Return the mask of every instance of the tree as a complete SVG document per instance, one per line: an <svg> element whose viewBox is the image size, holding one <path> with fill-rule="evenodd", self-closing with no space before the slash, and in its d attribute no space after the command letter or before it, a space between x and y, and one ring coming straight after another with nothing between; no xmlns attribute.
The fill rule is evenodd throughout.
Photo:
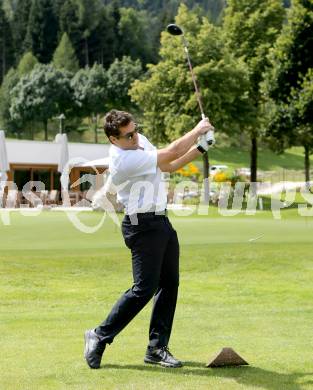
<svg viewBox="0 0 313 390"><path fill-rule="evenodd" d="M152 16L161 15L166 11L171 16L171 21L177 13L178 8L182 1L178 0L153 0L155 1L147 0L121 0L121 6L125 7L129 7L141 10L147 10ZM212 22L216 21L220 15L226 3L226 0L184 0L184 3L189 9L194 10L200 7L203 11L201 12L206 12ZM110 0L103 0L106 4L110 2Z"/></svg>
<svg viewBox="0 0 313 390"><path fill-rule="evenodd" d="M114 38L112 50L113 54L113 58L120 58L122 55L120 48L121 46L121 39L118 27L121 18L120 5L120 1L118 0L114 0L110 3L109 8L109 14L112 19L113 25L113 34Z"/></svg>
<svg viewBox="0 0 313 390"><path fill-rule="evenodd" d="M117 42L120 38L119 35L116 35L116 31L115 21L112 14L112 7L102 7L99 17L99 22L96 28L92 32L89 39L89 47L90 61L92 64L96 62L101 64L107 69L116 57L117 49L119 46Z"/></svg>
<svg viewBox="0 0 313 390"><path fill-rule="evenodd" d="M53 65L58 69L62 70L66 70L70 72L75 73L78 71L79 67L78 61L76 56L75 51L68 37L67 33L64 33L58 46L54 54L53 59Z"/></svg>
<svg viewBox="0 0 313 390"><path fill-rule="evenodd" d="M28 52L24 54L19 63L18 66L17 70L19 77L21 77L31 72L38 63L38 61L36 57L31 53L33 52Z"/></svg>
<svg viewBox="0 0 313 390"><path fill-rule="evenodd" d="M78 8L76 3L72 0L65 0L60 10L59 22L60 26L60 33L62 36L64 32L66 32L75 50L80 65L83 66L84 64L84 56L81 48L82 40L82 33L79 22Z"/></svg>
<svg viewBox="0 0 313 390"><path fill-rule="evenodd" d="M84 44L85 64L88 67L90 63L89 58L89 44L88 40L91 34L96 28L99 22L99 17L101 14L101 10L103 6L100 0L73 0L78 8L78 16L79 24L82 34Z"/></svg>
<svg viewBox="0 0 313 390"><path fill-rule="evenodd" d="M25 48L27 51L31 50L41 63L48 63L51 61L53 53L57 45L58 22L54 13L52 0L33 0L31 5L25 41Z"/></svg>
<svg viewBox="0 0 313 390"><path fill-rule="evenodd" d="M38 64L31 72L22 77L10 93L11 97L11 103L10 112L12 119L27 122L32 121L43 122L44 128L45 140L48 140L48 121L52 118L63 113L67 116L71 111L73 106L72 93L70 85L70 76L67 72L58 70L51 65Z"/></svg>
<svg viewBox="0 0 313 390"><path fill-rule="evenodd" d="M274 147L279 150L283 150L286 146L303 145L305 153L305 173L306 181L309 182L309 155L313 150L312 103L312 79L313 57L312 47L313 27L313 1L299 0L294 0L288 14L287 21L274 47L269 54L270 63L264 84L265 95L268 99L269 116L268 135L274 142Z"/></svg>
<svg viewBox="0 0 313 390"><path fill-rule="evenodd" d="M6 15L2 7L2 5L0 2L0 84L3 79L5 75L9 68L13 65L14 59L14 55L12 34L10 25Z"/></svg>
<svg viewBox="0 0 313 390"><path fill-rule="evenodd" d="M304 157L305 179L307 186L309 186L310 178L310 161L309 157L313 150L313 74L313 68L309 68L302 82L300 83L299 88L294 88L291 93L291 111L292 123L296 124L296 134L292 143L296 145L299 144L303 145L304 149Z"/></svg>
<svg viewBox="0 0 313 390"><path fill-rule="evenodd" d="M25 38L27 33L28 23L31 6L32 0L17 0L13 18L13 25L14 27L13 32L15 51L16 57L18 61L25 51L26 50L25 45Z"/></svg>
<svg viewBox="0 0 313 390"><path fill-rule="evenodd" d="M217 129L234 134L240 130L240 124L247 120L250 110L249 101L243 92L247 89L247 81L243 64L239 61L235 61L231 54L224 51L220 28L213 25L205 18L200 21L196 13L188 10L186 6L181 5L175 21L184 28L186 38L189 43L189 51L202 94L204 110L208 115L212 114L212 121ZM174 37L165 32L161 35L161 46L160 55L162 59L157 65L149 65L146 77L133 83L130 93L133 100L143 111L143 122L150 137L157 143L170 141L184 134L187 129L193 127L200 115L190 73L187 65L180 37Z"/></svg>
<svg viewBox="0 0 313 390"><path fill-rule="evenodd" d="M221 29L209 23L208 19L204 18L200 21L197 12L190 12L185 5L181 5L175 22L184 28L186 39L189 43L190 53L194 67L194 71L201 87L204 111L208 115L212 114L212 122L217 129L232 133L232 137L238 130L240 122L247 119L250 109L250 105L245 93L247 81L243 64L239 61L235 61L231 54L224 50L221 35ZM200 115L191 77L186 61L180 37L174 37L165 32L161 35L161 46L160 55L162 59L158 64L148 66L149 73L147 77L141 81L135 81L130 92L132 98L144 111L144 124L150 137L157 143L164 141L169 141L182 135L189 129L193 127ZM209 171L208 155L206 152L203 156L204 197L207 203L209 199L208 177Z"/></svg>
<svg viewBox="0 0 313 390"><path fill-rule="evenodd" d="M38 63L38 61L36 58L31 52L28 52L24 54L24 55L21 59L18 65L17 71L19 79L33 70ZM20 118L19 123L23 124L23 134L25 135L27 131L28 129L29 131L31 140L32 139L34 139L35 125L34 127L35 122L33 120L29 121L22 121Z"/></svg>
<svg viewBox="0 0 313 390"><path fill-rule="evenodd" d="M16 134L19 139L22 133L22 129L23 129L21 121L15 120L10 116L11 97L10 93L19 81L19 77L17 71L12 67L7 73L3 80L0 90L0 120L2 127L12 134Z"/></svg>
<svg viewBox="0 0 313 390"><path fill-rule="evenodd" d="M87 67L78 71L73 78L71 82L71 85L74 91L74 97L77 108L76 113L83 117L89 116L89 123L94 132L96 144L98 141L98 136L97 134L99 118L99 114L104 113L106 109L105 105L107 97L107 76L105 71L102 66L98 64L94 64L92 68Z"/></svg>
<svg viewBox="0 0 313 390"><path fill-rule="evenodd" d="M129 57L124 56L121 60L116 59L111 65L107 72L107 77L108 105L113 108L114 107L123 107L124 110L131 110L131 105L130 97L128 94L131 84L142 75L142 67L139 59L134 61Z"/></svg>
<svg viewBox="0 0 313 390"><path fill-rule="evenodd" d="M263 79L263 74L268 63L267 55L271 47L275 41L281 29L285 13L280 0L229 0L225 12L225 17L223 26L227 48L239 58L243 59L246 65L249 78L249 98L253 105L255 110L255 120L253 124L249 123L241 129L250 137L251 146L250 155L251 182L257 182L257 146L260 135L260 129L262 126L262 109L263 111L261 88L261 83Z"/></svg>
<svg viewBox="0 0 313 390"><path fill-rule="evenodd" d="M151 20L153 16L148 15L146 11L138 11L132 8L121 8L120 13L121 17L118 24L118 28L120 39L120 45L119 50L124 55L129 56L133 59L139 58L143 64L155 62L156 60L153 50L154 49L153 44L159 32L153 27L156 25L155 20Z"/></svg>

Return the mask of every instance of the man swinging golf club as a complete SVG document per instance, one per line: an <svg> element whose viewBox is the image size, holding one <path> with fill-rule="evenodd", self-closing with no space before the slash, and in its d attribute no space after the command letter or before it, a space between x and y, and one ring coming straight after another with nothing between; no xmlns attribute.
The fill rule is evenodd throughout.
<svg viewBox="0 0 313 390"><path fill-rule="evenodd" d="M193 160L202 153L207 151L212 140L213 128L207 118L202 119L193 129L166 147L158 150L142 135L138 133L137 126L131 114L123 111L112 110L106 115L104 127L105 132L111 143L109 169L112 182L116 186L118 199L125 206L125 216L122 223L122 232L125 243L131 251L133 276L134 282L132 287L125 292L115 304L106 319L97 328L85 331L85 358L90 368L99 368L106 345L112 343L114 339L150 300L154 296L149 332L149 342L143 362L170 367L181 367L182 363L170 353L168 347L176 305L179 277L179 245L177 235L166 215L166 192L161 173L175 171Z"/></svg>

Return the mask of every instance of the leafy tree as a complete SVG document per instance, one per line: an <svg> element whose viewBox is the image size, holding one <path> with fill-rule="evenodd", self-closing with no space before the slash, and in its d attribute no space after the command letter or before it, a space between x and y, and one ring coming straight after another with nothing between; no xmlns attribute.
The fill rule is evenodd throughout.
<svg viewBox="0 0 313 390"><path fill-rule="evenodd" d="M214 26L204 17L201 22L196 12L189 12L186 6L181 5L175 22L184 28L186 39L189 43L190 53L194 67L194 71L201 87L204 111L208 114L212 114L212 121L217 129L235 134L239 129L239 124L249 116L250 104L244 92L248 87L243 64L234 60L230 53L224 51L220 28ZM135 81L130 92L132 98L144 112L144 124L150 137L157 143L170 140L184 134L189 129L193 127L200 116L191 76L187 65L180 37L174 37L164 32L161 38L161 46L160 55L162 59L157 65L149 65L147 78L140 81ZM204 178L207 178L209 169L208 155L207 153L203 155L203 168ZM208 196L206 185L205 197Z"/></svg>
<svg viewBox="0 0 313 390"><path fill-rule="evenodd" d="M38 63L38 61L36 57L31 53L33 52L28 52L24 54L19 63L18 66L17 70L19 77L21 77L28 73L30 73Z"/></svg>
<svg viewBox="0 0 313 390"><path fill-rule="evenodd" d="M53 59L53 65L58 69L62 70L66 70L70 72L75 73L78 71L79 67L78 61L76 56L75 51L68 37L67 33L64 33L60 42L54 54Z"/></svg>
<svg viewBox="0 0 313 390"><path fill-rule="evenodd" d="M34 55L30 52L28 52L23 55L18 65L17 71L19 79L33 70L38 63L38 61ZM40 131L39 127L36 128L36 124L34 120L27 121L23 121L21 117L18 123L22 125L21 126L23 129L23 133L24 137L29 131L30 137L32 139L34 139L34 134L36 130ZM16 129L19 129L18 125ZM11 101L11 96L10 98L10 103ZM11 106L11 102L10 104L9 108Z"/></svg>
<svg viewBox="0 0 313 390"><path fill-rule="evenodd" d="M31 50L41 63L47 63L51 61L53 53L57 45L57 39L58 23L55 15L53 11L53 4L52 0L33 0L31 6L27 29L27 34L25 40L25 47L27 51Z"/></svg>
<svg viewBox="0 0 313 390"><path fill-rule="evenodd" d="M2 7L2 5L0 2L0 82L2 81L5 75L8 70L13 64L14 59L13 42L11 28L9 22L5 13Z"/></svg>
<svg viewBox="0 0 313 390"><path fill-rule="evenodd" d="M35 67L38 63L38 61L34 55L30 52L28 52L24 54L24 55L21 59L18 65L17 71L18 73L19 79L25 75L30 73ZM40 132L40 128L37 125L37 130L35 120L24 121L23 122L21 118L18 122L23 123L23 134L25 135L28 129L29 131L31 140L32 139L34 139L34 134L36 130Z"/></svg>
<svg viewBox="0 0 313 390"><path fill-rule="evenodd" d="M204 111L209 115L212 113L212 121L217 129L233 134L239 132L241 123L246 120L250 113L250 107L248 99L244 92L247 87L247 82L244 64L234 59L223 47L220 28L213 26L207 19L199 20L197 14L188 10L186 6L181 5L176 20L177 24L183 26L186 38L189 43L190 53L203 98ZM161 46L160 55L162 59L157 65L148 65L148 75L142 80L135 81L130 92L132 99L143 111L143 122L147 129L150 137L157 143L171 140L183 134L189 128L193 127L200 115L190 73L186 61L180 37L174 37L164 32L161 37Z"/></svg>
<svg viewBox="0 0 313 390"><path fill-rule="evenodd" d="M69 115L72 108L72 91L70 85L70 76L67 72L55 69L52 65L47 65L39 64L29 73L22 77L10 93L11 97L11 103L10 112L11 116L14 120L26 122L33 121L42 122L44 126L45 140L48 140L48 121L52 118L62 113Z"/></svg>
<svg viewBox="0 0 313 390"><path fill-rule="evenodd" d="M260 130L262 126L262 119L263 109L260 84L263 79L263 74L268 63L267 55L275 40L281 28L284 18L284 10L280 0L229 0L225 12L225 17L223 27L227 46L234 55L243 59L246 65L250 83L249 90L249 98L253 105L255 110L255 120L253 124L249 123L242 128L250 138L251 143L250 156L251 182L257 181L257 146L260 135Z"/></svg>
<svg viewBox="0 0 313 390"><path fill-rule="evenodd" d="M312 105L312 81L313 55L312 49L313 35L313 1L301 0L294 0L288 14L287 22L283 30L269 56L271 65L268 70L264 85L265 94L269 99L269 124L268 133L276 149L283 150L285 146L298 145L303 145L305 153L305 171L306 181L309 182L309 155L313 150Z"/></svg>
<svg viewBox="0 0 313 390"><path fill-rule="evenodd" d="M296 124L296 134L294 134L292 144L301 144L304 148L304 157L305 179L308 184L310 181L310 161L309 157L313 150L313 74L313 68L309 68L306 75L298 88L293 89L291 93L291 101L290 106L292 121L292 123Z"/></svg>
<svg viewBox="0 0 313 390"><path fill-rule="evenodd" d="M87 67L78 71L71 81L71 85L74 91L74 97L77 108L76 113L83 117L89 117L89 126L93 129L96 143L98 142L98 138L97 131L98 129L99 115L106 111L105 103L107 98L107 76L105 71L102 66L98 64L94 64L92 68Z"/></svg>
<svg viewBox="0 0 313 390"><path fill-rule="evenodd" d="M134 61L129 57L124 56L121 60L116 59L111 65L107 72L108 82L107 80L108 100L108 105L115 107L122 107L126 110L131 108L131 103L130 98L128 94L129 89L132 83L142 75L142 67L139 59Z"/></svg>
<svg viewBox="0 0 313 390"><path fill-rule="evenodd" d="M17 71L12 67L7 73L3 80L0 90L0 120L2 127L12 134L16 134L19 139L22 133L22 129L23 129L21 121L15 120L10 116L11 97L10 93L19 81L19 77Z"/></svg>

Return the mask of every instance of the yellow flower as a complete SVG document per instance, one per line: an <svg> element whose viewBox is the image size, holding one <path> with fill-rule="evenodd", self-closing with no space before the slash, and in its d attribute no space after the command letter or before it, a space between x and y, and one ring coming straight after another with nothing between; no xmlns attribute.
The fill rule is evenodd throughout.
<svg viewBox="0 0 313 390"><path fill-rule="evenodd" d="M198 168L195 164L191 163L189 163L188 166L189 169L191 174L198 174L200 173Z"/></svg>
<svg viewBox="0 0 313 390"><path fill-rule="evenodd" d="M213 179L214 179L215 182L225 182L227 180L227 176L224 172L220 172L215 174Z"/></svg>
<svg viewBox="0 0 313 390"><path fill-rule="evenodd" d="M200 173L198 168L195 164L191 163L188 164L188 165L183 168L178 169L176 172L177 173L183 176L187 176L186 177L198 174Z"/></svg>

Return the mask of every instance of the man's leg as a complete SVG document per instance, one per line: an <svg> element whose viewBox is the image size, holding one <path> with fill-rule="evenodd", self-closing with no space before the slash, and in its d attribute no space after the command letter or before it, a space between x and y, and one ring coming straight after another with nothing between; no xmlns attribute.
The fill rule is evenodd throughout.
<svg viewBox="0 0 313 390"><path fill-rule="evenodd" d="M145 229L143 224L136 226L124 224L123 233L124 237L131 232L132 239L128 244L132 252L132 261L134 284L130 289L125 292L113 307L110 313L104 322L99 326L95 330L101 342L107 343L111 343L116 335L130 322L147 303L151 299L158 287L161 271L162 263L169 239L167 230L158 228L157 224L151 229L148 224ZM160 224L165 223L161 219Z"/></svg>
<svg viewBox="0 0 313 390"><path fill-rule="evenodd" d="M149 343L144 360L146 363L157 364L167 367L176 368L182 367L182 362L175 358L170 352L168 348L176 305L179 280L179 246L177 236L169 221L167 220L169 239L162 263L159 286L154 298L154 304L151 317L149 333Z"/></svg>
<svg viewBox="0 0 313 390"><path fill-rule="evenodd" d="M164 256L160 276L160 280L158 288L154 298L154 303L151 317L149 333L149 347L162 347L168 345L171 333L174 315L175 313L179 280L179 245L176 231L169 224L171 231L170 237L167 246Z"/></svg>

